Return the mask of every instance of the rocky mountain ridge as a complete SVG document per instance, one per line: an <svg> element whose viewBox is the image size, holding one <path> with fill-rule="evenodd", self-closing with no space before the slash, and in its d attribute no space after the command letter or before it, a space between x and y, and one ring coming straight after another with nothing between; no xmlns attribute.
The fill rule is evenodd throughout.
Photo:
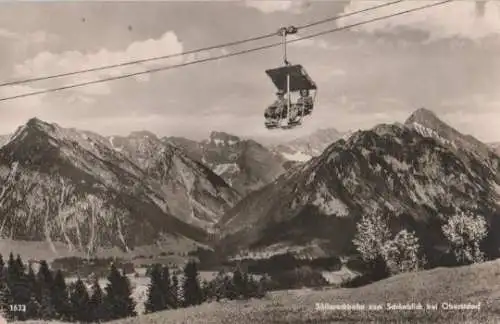
<svg viewBox="0 0 500 324"><path fill-rule="evenodd" d="M164 138L163 140L185 151L188 156L208 166L236 190L243 195L245 195L264 186L271 182L286 170L285 159L279 155L274 153L256 141L249 139L240 139L239 137L222 132L211 132L209 139L200 142L196 142L185 138L173 137Z"/></svg>
<svg viewBox="0 0 500 324"><path fill-rule="evenodd" d="M352 241L357 220L365 213L381 213L388 216L393 230L404 228L416 231L428 251L433 251L444 244L440 228L444 220L459 210L484 215L492 228L499 228L500 188L499 157L483 144L472 137L460 133L440 120L429 110L421 109L414 112L404 124L383 124L368 130L355 132L346 140L339 140L328 147L320 156L285 174L272 183L242 200L221 219L219 226L223 230L220 246L230 255L259 251L266 254L284 250L297 251L311 257L333 254L338 255L348 255L353 252ZM500 245L496 238L490 237L490 247L497 250Z"/></svg>
<svg viewBox="0 0 500 324"><path fill-rule="evenodd" d="M132 134L129 138L109 139L91 132L69 129L34 118L18 129L8 142L0 148L0 233L3 237L24 240L62 241L70 246L92 252L101 247L119 247L125 250L141 245L155 244L166 236L183 238L203 243L207 238L206 232L215 224L224 212L241 198L226 182L201 163L192 160L177 148L164 143L150 134Z"/></svg>

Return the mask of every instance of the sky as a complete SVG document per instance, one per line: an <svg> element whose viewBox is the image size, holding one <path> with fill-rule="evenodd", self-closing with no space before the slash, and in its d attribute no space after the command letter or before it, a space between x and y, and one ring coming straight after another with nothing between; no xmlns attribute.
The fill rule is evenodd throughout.
<svg viewBox="0 0 500 324"><path fill-rule="evenodd" d="M315 111L299 129L269 131L264 128L263 111L274 99L275 89L264 70L282 65L281 47L160 72L46 94L0 102L0 134L10 133L33 116L59 125L95 131L103 135L125 135L136 130L149 130L161 136L185 136L195 139L205 138L212 130L262 138L292 138L323 128L335 128L341 131L365 129L378 124L404 121L414 110L423 107L433 110L444 120L460 130L487 142L500 140L500 1L458 0L448 4L290 44L288 49L289 61L303 65L319 87ZM285 1L262 0L258 1L94 2L0 2L0 83L73 71L182 52L270 33L285 25L300 25L374 6L386 1ZM0 98L167 66L226 54L279 41L278 36L266 40L137 65L45 81L0 88ZM408 0L391 6L302 30L300 37L424 5L435 1Z"/></svg>

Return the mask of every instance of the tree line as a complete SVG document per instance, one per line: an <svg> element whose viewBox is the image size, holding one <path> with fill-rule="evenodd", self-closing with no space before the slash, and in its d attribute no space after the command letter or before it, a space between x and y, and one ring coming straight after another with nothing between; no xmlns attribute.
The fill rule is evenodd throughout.
<svg viewBox="0 0 500 324"><path fill-rule="evenodd" d="M70 322L97 323L139 315L136 311L136 303L132 297L132 288L128 277L113 264L111 265L104 290L100 286L97 278L92 278L89 289L82 279L78 277L76 281L68 284L61 270L52 271L46 261L41 261L36 273L30 263L27 267L19 255L15 258L11 252L6 265L0 254L0 312L3 317L12 321L37 320L56 320ZM169 267L156 264L151 267L148 272L150 279L147 299L145 303L145 314L165 310L193 306L212 300L258 298L265 296L265 286L263 281L258 282L238 268L231 274L220 272L213 280L201 282L196 262L190 261L185 265L182 277L175 274Z"/></svg>
<svg viewBox="0 0 500 324"><path fill-rule="evenodd" d="M74 322L99 322L117 319L136 315L135 310L135 303L131 297L131 287L127 277L122 274L115 266L111 265L108 277L108 283L103 292L96 277L93 281L89 290L83 280L79 278L74 282L67 284L62 271L52 271L46 261L41 260L36 274L31 264L26 266L19 255L15 259L11 252L6 265L0 254L0 310L6 319L19 321L30 320L56 320Z"/></svg>
<svg viewBox="0 0 500 324"><path fill-rule="evenodd" d="M153 265L150 271L150 283L148 289L148 295L145 305L145 312L150 313L170 309L199 305L205 302L218 301L225 299L233 300L238 299L261 298L265 296L266 286L266 279L264 278L259 281L255 280L252 276L237 267L231 274L221 271L210 281L205 280L200 281L198 267L196 262L190 261L185 265L183 273L183 281L180 287L178 276L172 275L169 267L157 264Z"/></svg>

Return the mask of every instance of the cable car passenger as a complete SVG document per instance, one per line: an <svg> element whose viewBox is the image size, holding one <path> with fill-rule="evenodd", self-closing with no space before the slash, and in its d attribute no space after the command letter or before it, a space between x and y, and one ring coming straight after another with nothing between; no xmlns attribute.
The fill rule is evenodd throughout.
<svg viewBox="0 0 500 324"><path fill-rule="evenodd" d="M309 90L306 89L300 90L300 96L297 100L297 105L303 106L302 107L304 115L310 115L313 109L313 100L311 96L309 94Z"/></svg>
<svg viewBox="0 0 500 324"><path fill-rule="evenodd" d="M278 118L282 115L285 110L286 106L286 101L284 97L284 91L280 90L276 93L277 98L275 102L266 109L265 116L267 118Z"/></svg>

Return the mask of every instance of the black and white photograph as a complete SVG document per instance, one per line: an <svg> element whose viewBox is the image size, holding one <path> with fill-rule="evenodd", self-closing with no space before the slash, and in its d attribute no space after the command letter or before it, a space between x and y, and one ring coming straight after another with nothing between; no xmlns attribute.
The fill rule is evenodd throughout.
<svg viewBox="0 0 500 324"><path fill-rule="evenodd" d="M91 1L0 1L0 323L37 324L104 323L142 324L457 323L498 323L500 319L500 0L237 0Z"/></svg>

